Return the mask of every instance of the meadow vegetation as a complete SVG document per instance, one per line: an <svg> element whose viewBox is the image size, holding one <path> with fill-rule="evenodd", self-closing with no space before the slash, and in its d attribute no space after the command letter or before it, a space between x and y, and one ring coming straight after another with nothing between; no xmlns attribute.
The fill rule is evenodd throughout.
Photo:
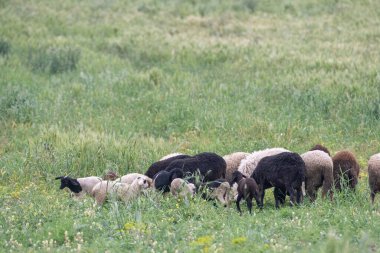
<svg viewBox="0 0 380 253"><path fill-rule="evenodd" d="M370 206L366 169L368 157L380 151L380 1L368 0L232 0L94 1L0 0L0 252L28 252L69 251L100 252L232 252L380 252L380 201ZM76 177L94 175L101 176L110 169L122 175L131 172L145 172L151 163L171 152L196 153L208 150L222 155L237 151L249 152L269 147L283 147L301 154L317 143L322 143L333 152L347 148L355 152L362 170L357 192L336 193L334 202L318 200L314 203L305 202L301 207L275 209L272 194L268 190L263 211L256 210L251 217L243 204L243 216L239 216L234 205L228 208L217 208L199 198L189 201L179 201L154 192L127 205L114 201L95 209L91 198L78 202L70 199L67 193L59 190L55 176L68 175Z"/></svg>

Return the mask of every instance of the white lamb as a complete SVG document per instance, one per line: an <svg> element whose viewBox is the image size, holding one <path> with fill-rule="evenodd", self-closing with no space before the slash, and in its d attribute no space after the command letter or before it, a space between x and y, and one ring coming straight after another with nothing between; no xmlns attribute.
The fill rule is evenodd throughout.
<svg viewBox="0 0 380 253"><path fill-rule="evenodd" d="M184 180L181 178L175 178L171 183L170 187L170 191L174 196L184 198L193 197L195 193L196 188L194 184L190 183L188 183Z"/></svg>
<svg viewBox="0 0 380 253"><path fill-rule="evenodd" d="M132 184L134 180L140 177L141 178L146 179L149 184L149 187L151 187L153 182L153 180L147 176L139 173L129 173L115 180L117 182L129 184Z"/></svg>
<svg viewBox="0 0 380 253"><path fill-rule="evenodd" d="M102 181L95 185L92 191L92 196L94 197L97 204L102 205L106 199L110 196L114 196L118 199L123 200L121 201L127 202L139 196L143 189L148 189L149 185L148 181L144 178L138 177L130 184L123 183L115 181Z"/></svg>

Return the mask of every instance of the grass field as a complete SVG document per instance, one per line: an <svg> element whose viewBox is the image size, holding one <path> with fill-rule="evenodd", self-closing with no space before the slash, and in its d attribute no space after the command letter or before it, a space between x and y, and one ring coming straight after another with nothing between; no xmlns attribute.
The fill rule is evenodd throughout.
<svg viewBox="0 0 380 253"><path fill-rule="evenodd" d="M380 252L380 204L370 205L366 169L369 156L380 151L380 0L214 0L72 1L42 1L0 0L0 252L233 252ZM358 191L337 193L334 202L318 200L312 204L307 201L300 207L275 209L272 194L268 192L264 209L249 216L244 205L243 216L239 216L234 205L229 208L217 208L199 198L189 201L180 201L154 192L127 205L113 201L100 208L94 208L92 198L79 202L70 199L67 192L59 190L55 176L66 175L74 176L103 175L108 169L123 174L131 172L144 172L152 162L171 152L194 154L210 150L222 155L236 151L252 151L270 147L284 147L301 154L317 143L323 143L334 153L339 150L349 149L355 152L362 169Z"/></svg>

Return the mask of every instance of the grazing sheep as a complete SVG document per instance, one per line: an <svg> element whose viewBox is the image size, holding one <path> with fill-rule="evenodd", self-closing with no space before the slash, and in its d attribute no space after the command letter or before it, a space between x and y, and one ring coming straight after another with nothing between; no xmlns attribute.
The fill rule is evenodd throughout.
<svg viewBox="0 0 380 253"><path fill-rule="evenodd" d="M342 180L346 180L348 184L349 188L354 189L358 182L358 178L360 169L359 165L353 153L349 151L345 150L344 151L340 151L332 158L333 162L333 172L335 184L335 188L340 191L343 187L341 184Z"/></svg>
<svg viewBox="0 0 380 253"><path fill-rule="evenodd" d="M183 178L184 175L182 170L180 169L174 169L170 171L162 171L157 174L154 179L153 182L154 187L158 190L162 190L164 192L169 192L170 190L169 186L171 185L172 181L176 178Z"/></svg>
<svg viewBox="0 0 380 253"><path fill-rule="evenodd" d="M178 153L173 153L169 154L163 157L158 161L161 161L166 160L173 157L185 155L186 154Z"/></svg>
<svg viewBox="0 0 380 253"><path fill-rule="evenodd" d="M329 155L330 157L330 153L328 149L322 145L320 144L316 144L315 146L310 149L310 151L318 150L323 151Z"/></svg>
<svg viewBox="0 0 380 253"><path fill-rule="evenodd" d="M69 188L75 197L80 198L87 194L91 195L92 190L94 186L102 180L100 177L93 176L81 178L77 178L77 179L66 176L60 176L55 178L56 180L60 179L61 181L60 189L64 189L65 187Z"/></svg>
<svg viewBox="0 0 380 253"><path fill-rule="evenodd" d="M292 206L296 201L298 205L302 200L302 184L305 179L305 172L306 170L304 162L299 154L290 152L284 152L279 154L262 158L253 172L251 177L254 178L257 183L259 190L259 206L262 207L265 193L265 189L274 187L284 193L286 191L290 195L290 199ZM281 200L279 198L278 194L275 194L276 209L278 208Z"/></svg>
<svg viewBox="0 0 380 253"><path fill-rule="evenodd" d="M188 183L184 180L180 178L175 178L171 183L170 188L170 192L176 197L186 198L193 197L195 193L196 188L194 184L190 183Z"/></svg>
<svg viewBox="0 0 380 253"><path fill-rule="evenodd" d="M145 174L147 176L150 178L154 178L157 173L166 169L170 163L174 161L174 160L188 158L192 156L186 155L177 155L179 156L174 156L167 159L158 161L152 164L148 169Z"/></svg>
<svg viewBox="0 0 380 253"><path fill-rule="evenodd" d="M147 180L149 187L151 187L153 183L153 180L145 175L137 173L130 173L123 176L119 179L116 179L116 181L123 183L129 184L133 184L132 183L136 178L140 177Z"/></svg>
<svg viewBox="0 0 380 253"><path fill-rule="evenodd" d="M370 194L372 205L374 202L375 198L375 194L378 192L380 192L380 153L371 156L368 162L368 168L369 184L371 192Z"/></svg>
<svg viewBox="0 0 380 253"><path fill-rule="evenodd" d="M333 193L332 189L334 181L333 172L333 162L331 158L325 151L317 150L312 150L314 151L309 151L301 155L302 158L305 163L306 167L306 175L305 181L306 193L312 202L317 198L317 192L320 187L322 187L322 198L325 198L328 192L330 196L331 201L333 197Z"/></svg>
<svg viewBox="0 0 380 253"><path fill-rule="evenodd" d="M114 196L122 201L127 202L139 196L143 189L148 189L149 185L148 181L144 178L138 177L130 184L123 183L112 181L101 181L95 185L92 191L92 195L95 199L97 204L101 205L104 203L108 196Z"/></svg>
<svg viewBox="0 0 380 253"><path fill-rule="evenodd" d="M240 152L236 152L228 155L223 156L224 161L225 159L226 165L226 179L229 183L232 179L232 175L235 171L239 170L238 169L241 161L247 157L250 153Z"/></svg>
<svg viewBox="0 0 380 253"><path fill-rule="evenodd" d="M251 176L253 172L262 158L269 156L275 155L284 152L289 152L291 151L281 148L272 148L263 150L260 151L256 151L249 155L244 159L241 161L238 169L243 175L247 177L247 178Z"/></svg>
<svg viewBox="0 0 380 253"><path fill-rule="evenodd" d="M214 181L201 183L202 184L198 187L202 197L203 198L209 201L212 201L217 200L224 206L229 206L230 203L232 198L230 197L231 193L230 192L231 188L229 183L223 179L219 179Z"/></svg>
<svg viewBox="0 0 380 253"><path fill-rule="evenodd" d="M236 170L233 174L233 182L236 183L237 181L237 190L238 194L236 202L237 209L241 215L242 213L240 206L240 202L243 198L247 203L247 206L250 214L251 214L252 208L252 200L254 197L258 206L259 203L258 186L256 182L253 178L246 178L241 172L237 171Z"/></svg>
<svg viewBox="0 0 380 253"><path fill-rule="evenodd" d="M218 155L214 153L204 152L190 157L181 159L177 159L173 161L167 166L166 171L170 171L174 169L181 169L185 175L193 175L199 171L201 181L209 181L216 180L220 178L225 178L226 168L226 163L224 159Z"/></svg>

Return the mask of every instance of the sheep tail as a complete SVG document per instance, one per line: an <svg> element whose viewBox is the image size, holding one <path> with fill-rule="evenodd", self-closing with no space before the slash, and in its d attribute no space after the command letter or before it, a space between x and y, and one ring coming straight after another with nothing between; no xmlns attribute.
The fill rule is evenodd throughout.
<svg viewBox="0 0 380 253"><path fill-rule="evenodd" d="M302 191L302 195L305 196L306 196L305 183L305 181L302 181L302 186L301 187Z"/></svg>

